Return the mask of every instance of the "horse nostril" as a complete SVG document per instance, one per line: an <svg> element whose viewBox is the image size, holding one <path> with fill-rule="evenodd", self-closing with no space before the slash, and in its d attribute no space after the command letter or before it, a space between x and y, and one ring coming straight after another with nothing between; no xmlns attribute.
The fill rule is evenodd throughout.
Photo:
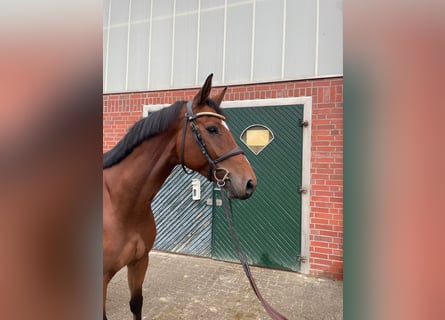
<svg viewBox="0 0 445 320"><path fill-rule="evenodd" d="M246 194L249 198L252 195L255 189L255 187L254 183L251 179L247 182L246 187Z"/></svg>

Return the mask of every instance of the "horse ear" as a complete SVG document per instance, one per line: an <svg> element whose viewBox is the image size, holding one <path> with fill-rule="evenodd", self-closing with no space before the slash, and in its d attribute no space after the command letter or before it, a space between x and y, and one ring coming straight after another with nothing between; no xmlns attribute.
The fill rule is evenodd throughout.
<svg viewBox="0 0 445 320"><path fill-rule="evenodd" d="M204 84L198 93L194 98L193 101L193 105L199 105L204 104L207 98L209 97L212 86L212 83L213 73L209 75L205 81Z"/></svg>
<svg viewBox="0 0 445 320"><path fill-rule="evenodd" d="M227 87L224 87L221 92L217 95L213 97L213 99L218 106L220 105L224 97L225 93L227 89Z"/></svg>

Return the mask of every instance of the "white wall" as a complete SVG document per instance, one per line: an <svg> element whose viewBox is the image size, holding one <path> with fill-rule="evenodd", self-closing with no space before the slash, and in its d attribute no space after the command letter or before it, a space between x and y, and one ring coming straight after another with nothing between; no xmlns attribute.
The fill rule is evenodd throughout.
<svg viewBox="0 0 445 320"><path fill-rule="evenodd" d="M214 84L234 84L311 78L342 75L342 0L122 0L104 0L104 61L104 92L122 92L194 87L201 84L209 73L214 73Z"/></svg>

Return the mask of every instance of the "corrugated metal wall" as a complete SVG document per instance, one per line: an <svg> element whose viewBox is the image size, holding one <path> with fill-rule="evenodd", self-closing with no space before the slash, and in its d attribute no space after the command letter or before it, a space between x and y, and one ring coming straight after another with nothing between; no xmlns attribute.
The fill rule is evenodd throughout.
<svg viewBox="0 0 445 320"><path fill-rule="evenodd" d="M212 219L212 206L206 204L206 200L212 197L212 184L205 178L196 173L191 175L187 175L183 172L181 167L177 165L152 203L152 207L157 227L157 236L154 248L159 250L194 255L211 257ZM192 179L199 179L201 183L201 200L192 200Z"/></svg>

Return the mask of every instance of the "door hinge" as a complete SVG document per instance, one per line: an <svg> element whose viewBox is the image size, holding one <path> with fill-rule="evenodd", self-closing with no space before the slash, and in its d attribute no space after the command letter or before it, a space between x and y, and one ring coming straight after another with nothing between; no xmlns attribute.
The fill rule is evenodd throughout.
<svg viewBox="0 0 445 320"><path fill-rule="evenodd" d="M307 120L300 120L300 122L299 126L302 127L308 127L309 124Z"/></svg>
<svg viewBox="0 0 445 320"><path fill-rule="evenodd" d="M300 263L306 263L307 261L307 257L305 256L297 256L297 261Z"/></svg>
<svg viewBox="0 0 445 320"><path fill-rule="evenodd" d="M307 188L300 186L298 188L298 192L301 193L306 194L308 190L307 189Z"/></svg>

